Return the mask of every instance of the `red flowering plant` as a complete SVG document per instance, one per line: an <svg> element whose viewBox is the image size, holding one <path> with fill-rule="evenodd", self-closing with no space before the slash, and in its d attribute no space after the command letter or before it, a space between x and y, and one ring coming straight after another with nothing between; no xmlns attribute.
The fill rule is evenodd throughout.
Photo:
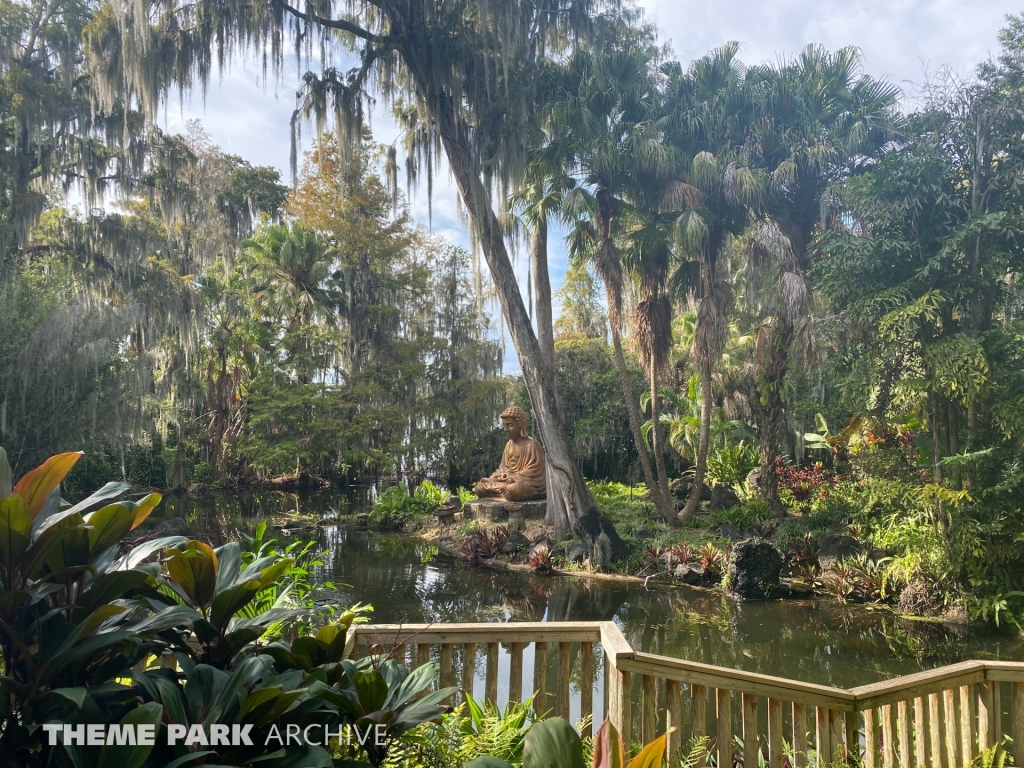
<svg viewBox="0 0 1024 768"><path fill-rule="evenodd" d="M820 462L804 468L788 465L780 456L776 461L775 471L778 478L779 487L789 491L802 510L806 511L811 501L817 497L826 498L832 486L836 483L838 478L836 472L827 468Z"/></svg>

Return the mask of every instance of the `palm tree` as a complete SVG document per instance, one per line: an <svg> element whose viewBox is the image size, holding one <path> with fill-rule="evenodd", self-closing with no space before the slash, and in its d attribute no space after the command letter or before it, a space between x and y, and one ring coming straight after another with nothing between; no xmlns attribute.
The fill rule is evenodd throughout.
<svg viewBox="0 0 1024 768"><path fill-rule="evenodd" d="M338 313L345 308L345 296L341 288L342 273L337 267L336 255L323 238L312 229L297 221L290 224L272 225L243 243L240 255L240 266L247 278L256 305L265 312L286 322L284 342L288 357L300 384L310 384L315 372L315 362L312 357L313 326L318 323L332 327L336 325Z"/></svg>
<svg viewBox="0 0 1024 768"><path fill-rule="evenodd" d="M678 210L676 228L681 250L693 260L680 266L673 280L677 295L692 290L699 300L690 356L700 376L702 401L699 443L689 498L679 516L683 521L693 515L700 501L707 464L714 405L714 371L721 358L729 328L728 317L733 301L730 283L718 276L719 255L729 238L743 232L749 219L749 207L757 201L763 184L759 173L751 169L744 139L749 100L744 81L744 67L737 61L738 43L731 43L692 63L685 74L677 64L666 67L669 135L687 161L678 179L666 189L666 205Z"/></svg>
<svg viewBox="0 0 1024 768"><path fill-rule="evenodd" d="M661 459L656 477L641 429L640 405L630 382L621 339L624 280L622 260L616 238L623 226L622 215L631 207L628 201L644 173L666 167L665 149L657 139L658 97L653 68L657 54L653 48L632 45L594 55L579 52L566 64L561 94L552 109L552 139L549 152L562 160L569 172L579 176L582 182L565 196L566 215L575 224L570 234L570 255L590 261L604 284L616 367L626 404L629 421L645 481L660 514L667 518L674 511ZM659 363L658 350L650 349L643 354L646 369L652 357ZM648 372L656 377L657 365Z"/></svg>
<svg viewBox="0 0 1024 768"><path fill-rule="evenodd" d="M784 384L793 345L800 344L810 361L818 354L813 332L813 304L808 272L812 264L814 238L820 231L840 227L843 219L836 189L849 176L865 170L896 136L901 122L898 110L899 91L895 86L860 73L861 55L854 47L831 52L820 46L808 46L797 59L748 69L745 80L755 101L750 146L756 149L769 182L762 207L765 217L757 222L746 237L750 285L746 295L763 320L756 334L757 385L752 400L757 418L761 456L760 483L762 493L776 511L781 511L775 473L778 433L785 409Z"/></svg>

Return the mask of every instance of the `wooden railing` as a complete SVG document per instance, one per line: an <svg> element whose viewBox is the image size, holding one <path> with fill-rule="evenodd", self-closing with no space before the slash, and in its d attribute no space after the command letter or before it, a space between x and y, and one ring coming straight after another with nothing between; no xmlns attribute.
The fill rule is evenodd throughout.
<svg viewBox="0 0 1024 768"><path fill-rule="evenodd" d="M1009 734L1013 738L1013 752L1024 752L1024 662L971 661L851 689L842 689L634 651L614 622L510 623L407 625L362 625L356 629L357 654L387 652L415 666L433 659L440 664L440 686L454 685L475 696L478 658L483 661L483 700L499 703L499 689L508 701L532 700L538 715L551 714L569 719L574 712L585 721L584 737L592 731L585 714L600 722L606 712L625 740L647 742L668 730L672 766L678 765L678 750L692 739L706 738L713 764L722 768L738 765L758 766L760 756L770 768L852 763L857 756L866 768L960 768ZM598 645L605 665L601 677L594 673ZM595 710L594 684L602 680L603 695ZM524 690L524 671L532 681ZM1013 764L1024 768L1023 754ZM532 644L532 659L525 651Z"/></svg>

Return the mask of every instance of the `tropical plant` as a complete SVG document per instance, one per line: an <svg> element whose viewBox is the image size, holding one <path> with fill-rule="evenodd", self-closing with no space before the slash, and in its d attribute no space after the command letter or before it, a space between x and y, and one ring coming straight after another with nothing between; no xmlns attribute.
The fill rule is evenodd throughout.
<svg viewBox="0 0 1024 768"><path fill-rule="evenodd" d="M394 741L421 724L439 718L448 707L443 703L459 691L454 686L428 691L438 674L439 666L433 663L424 664L411 671L393 660L370 656L357 661L343 660L341 679L332 685L322 681L313 682L309 690L309 695L334 705L347 722L362 729L378 726L384 726L386 737L379 744L377 739L368 740L363 747L371 764L378 767L383 764Z"/></svg>
<svg viewBox="0 0 1024 768"><path fill-rule="evenodd" d="M153 602L156 566L143 564L165 547L181 544L180 536L151 540L125 553L121 539L145 520L160 501L160 494L150 494L138 502L113 500L127 491L125 484L111 483L74 506L61 502L60 483L83 454L67 453L54 456L13 483L5 452L0 448L0 644L3 666L0 690L4 703L0 744L10 765L23 766L40 747L38 724L83 702L95 685L96 696L88 700L97 721L119 723L124 715L121 697L102 688L115 674L124 672L165 646L161 633L190 625L194 614L189 608Z"/></svg>
<svg viewBox="0 0 1024 768"><path fill-rule="evenodd" d="M579 736L569 723L559 717L536 722L526 734L523 751L522 768L585 768L583 744ZM597 768L661 768L664 760L668 735L664 734L642 748L635 757L627 762L625 758L625 749L620 736L611 721L606 719L594 737L592 767ZM513 768L509 762L492 757L484 757L467 762L465 768Z"/></svg>

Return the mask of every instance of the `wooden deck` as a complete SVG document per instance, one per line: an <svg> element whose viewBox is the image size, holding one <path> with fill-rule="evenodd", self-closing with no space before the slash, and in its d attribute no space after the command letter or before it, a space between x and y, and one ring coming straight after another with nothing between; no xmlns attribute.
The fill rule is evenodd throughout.
<svg viewBox="0 0 1024 768"><path fill-rule="evenodd" d="M364 624L356 628L357 654L388 652L416 666L434 659L441 666L440 683L473 692L479 659L483 664L483 699L498 703L501 698L518 702L532 697L536 713L570 718L572 712L600 719L606 712L626 740L646 742L669 730L673 767L679 764L675 753L693 738L706 737L719 766L758 765L758 754L770 768L852 762L855 754L866 768L961 768L1009 734L1015 746L1024 744L1024 662L970 661L847 690L635 651L613 622L518 623L512 622L417 625ZM603 697L595 711L596 661L604 660ZM524 688L524 659L533 669ZM1011 765L1024 766L1021 755ZM532 645L532 659L525 652Z"/></svg>

